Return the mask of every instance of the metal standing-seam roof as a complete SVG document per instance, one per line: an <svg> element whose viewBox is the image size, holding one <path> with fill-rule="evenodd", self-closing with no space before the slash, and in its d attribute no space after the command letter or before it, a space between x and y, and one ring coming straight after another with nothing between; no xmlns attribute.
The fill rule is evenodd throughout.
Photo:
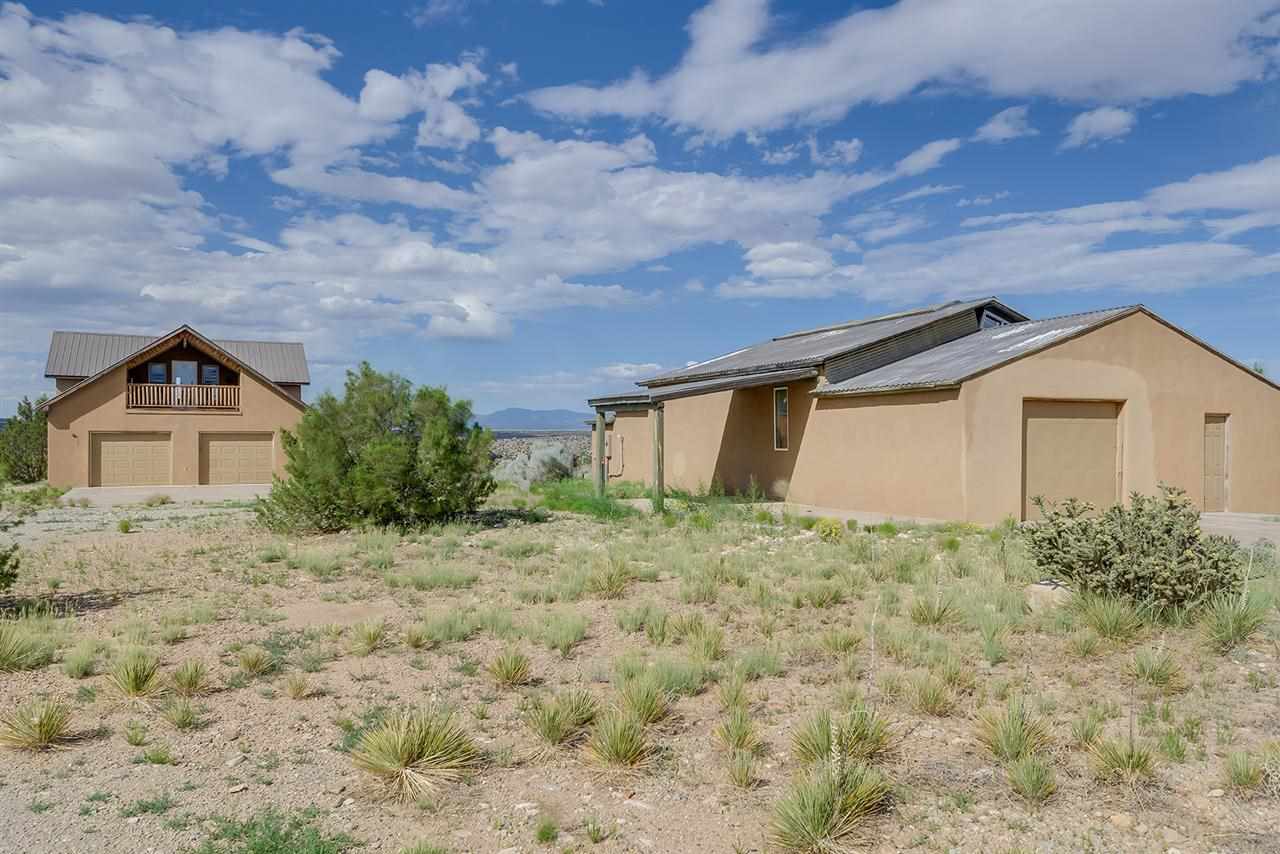
<svg viewBox="0 0 1280 854"><path fill-rule="evenodd" d="M162 336L66 331L54 331L52 336L45 372L45 377L89 377L137 352ZM309 372L303 345L297 342L281 342L218 340L212 342L276 384L310 384Z"/></svg>
<svg viewBox="0 0 1280 854"><path fill-rule="evenodd" d="M815 396L828 397L953 387L979 374L1129 314L1143 310L1141 306L1128 306L1038 320L1014 323L981 330L882 367L815 390Z"/></svg>
<svg viewBox="0 0 1280 854"><path fill-rule="evenodd" d="M785 370L715 377L709 379L664 385L646 389L603 395L588 400L588 404L594 407L612 406L619 407L634 407L702 394L786 383L816 377L818 373L817 367L802 367Z"/></svg>
<svg viewBox="0 0 1280 854"><path fill-rule="evenodd" d="M955 301L905 312L843 323L789 334L641 381L639 385L652 387L718 377L806 367L815 367L834 357L928 325L944 318L990 305L1012 318L1025 319L1022 315L992 297L964 302Z"/></svg>

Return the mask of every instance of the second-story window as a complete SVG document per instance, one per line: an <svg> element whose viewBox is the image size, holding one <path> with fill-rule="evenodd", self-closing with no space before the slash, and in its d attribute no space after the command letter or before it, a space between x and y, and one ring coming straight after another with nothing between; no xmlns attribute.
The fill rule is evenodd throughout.
<svg viewBox="0 0 1280 854"><path fill-rule="evenodd" d="M161 362L152 362L148 364L148 370L147 375L148 379L148 383L155 383L162 384L167 382L167 369L165 363Z"/></svg>
<svg viewBox="0 0 1280 854"><path fill-rule="evenodd" d="M203 365L201 368L201 383L208 385L218 385L220 381L218 365Z"/></svg>

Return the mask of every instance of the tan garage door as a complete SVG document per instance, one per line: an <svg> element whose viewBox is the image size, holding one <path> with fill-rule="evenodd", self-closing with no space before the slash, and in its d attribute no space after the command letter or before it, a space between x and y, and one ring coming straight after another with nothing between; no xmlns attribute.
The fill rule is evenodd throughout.
<svg viewBox="0 0 1280 854"><path fill-rule="evenodd" d="M165 485L170 483L171 442L169 433L95 433L91 435L90 486L120 486Z"/></svg>
<svg viewBox="0 0 1280 854"><path fill-rule="evenodd" d="M1090 502L1101 509L1117 502L1119 461L1118 404L1105 402L1060 401L1024 401L1024 518L1033 519L1041 516L1031 500L1038 495L1055 502L1071 497Z"/></svg>
<svg viewBox="0 0 1280 854"><path fill-rule="evenodd" d="M242 433L238 434L202 434L200 440L200 482L204 484L266 484L271 482L272 476L273 443L271 433Z"/></svg>

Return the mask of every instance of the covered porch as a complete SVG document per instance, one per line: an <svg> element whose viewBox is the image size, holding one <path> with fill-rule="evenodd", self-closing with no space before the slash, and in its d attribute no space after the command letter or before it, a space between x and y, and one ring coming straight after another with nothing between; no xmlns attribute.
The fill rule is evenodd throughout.
<svg viewBox="0 0 1280 854"><path fill-rule="evenodd" d="M796 369L752 372L706 380L656 385L643 389L588 399L588 403L595 411L593 430L593 478L596 495L606 496L610 477L610 462L622 449L615 450L607 434L611 420L639 415L646 417L650 424L647 457L650 493L650 505L654 513L661 513L665 510L666 478L665 404L671 401L722 392L771 387L784 390L791 383L814 379L818 374L817 368L805 367ZM786 440L790 401L784 393L780 399L784 448ZM774 429L776 434L779 402L775 402Z"/></svg>

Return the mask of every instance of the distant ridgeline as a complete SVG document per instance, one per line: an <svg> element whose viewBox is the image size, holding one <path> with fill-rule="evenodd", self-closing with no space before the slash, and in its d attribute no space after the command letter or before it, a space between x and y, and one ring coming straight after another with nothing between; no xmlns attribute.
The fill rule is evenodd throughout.
<svg viewBox="0 0 1280 854"><path fill-rule="evenodd" d="M592 418L591 413L563 409L541 410L518 408L507 408L495 412L476 416L477 423L496 432L574 432L588 430L587 424Z"/></svg>

